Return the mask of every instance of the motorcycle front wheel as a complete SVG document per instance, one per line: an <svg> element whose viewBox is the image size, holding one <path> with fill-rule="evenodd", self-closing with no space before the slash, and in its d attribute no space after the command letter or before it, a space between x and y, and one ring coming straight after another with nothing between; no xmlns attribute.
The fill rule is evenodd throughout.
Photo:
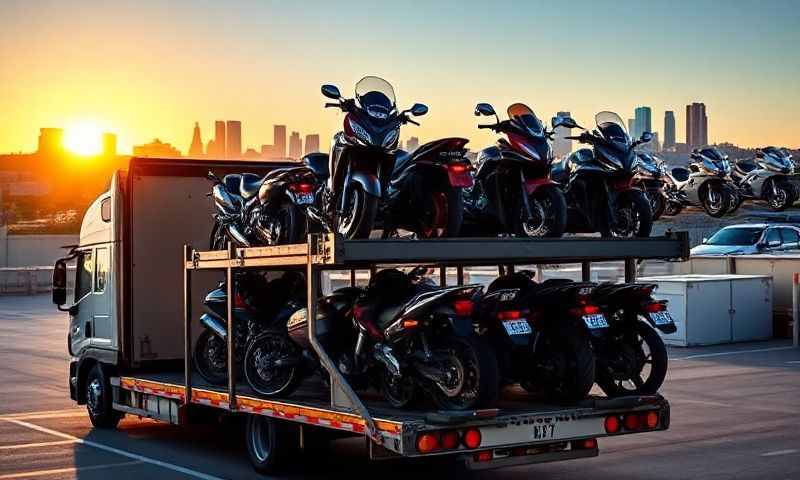
<svg viewBox="0 0 800 480"><path fill-rule="evenodd" d="M496 357L492 349L483 339L476 337L458 337L452 336L444 339L435 352L439 365L443 372L441 384L434 384L430 389L433 402L440 408L444 410L466 410L478 408L490 408L496 403L499 392L499 371Z"/></svg>
<svg viewBox="0 0 800 480"><path fill-rule="evenodd" d="M657 332L648 324L642 321L637 321L634 334L631 339L615 349L627 363L626 368L619 371L614 370L608 367L599 369L597 383L609 397L628 395L647 395L657 393L665 378L668 364L667 353L664 343Z"/></svg>
<svg viewBox="0 0 800 480"><path fill-rule="evenodd" d="M649 237L652 229L653 220L651 206L644 193L640 191L630 191L619 199L616 206L616 221L611 230L612 236L623 237Z"/></svg>
<svg viewBox="0 0 800 480"><path fill-rule="evenodd" d="M378 198L367 193L360 184L353 184L350 189L344 212L337 216L336 221L336 230L348 239L356 239L369 238L371 232L376 218L378 205Z"/></svg>
<svg viewBox="0 0 800 480"><path fill-rule="evenodd" d="M537 189L528 199L531 212L531 219L526 219L527 215L525 209L524 204L520 206L520 211L518 219L517 233L527 237L552 237L557 238L562 236L566 229L567 219L567 205L565 196L559 188L554 186Z"/></svg>
<svg viewBox="0 0 800 480"><path fill-rule="evenodd" d="M227 344L223 339L209 330L205 330L200 334L193 350L193 359L196 371L209 383L215 385L224 385L227 381Z"/></svg>
<svg viewBox="0 0 800 480"><path fill-rule="evenodd" d="M652 191L645 193L648 198L649 202L651 206L652 214L652 220L657 221L665 212L667 201L664 195L659 191Z"/></svg>
<svg viewBox="0 0 800 480"><path fill-rule="evenodd" d="M683 205L680 203L671 200L667 200L663 214L669 216L674 216L679 214L683 209Z"/></svg>
<svg viewBox="0 0 800 480"><path fill-rule="evenodd" d="M246 381L257 392L268 397L291 394L298 386L300 379L300 375L297 349L290 339L283 335L272 332L266 332L253 339L248 347L244 360L244 370ZM282 361L285 365L279 365Z"/></svg>
<svg viewBox="0 0 800 480"><path fill-rule="evenodd" d="M731 192L729 189L722 185L713 184L706 187L701 194L701 200L702 206L708 215L715 218L719 218L725 215L731 205Z"/></svg>
<svg viewBox="0 0 800 480"><path fill-rule="evenodd" d="M765 198L770 209L774 211L783 211L792 206L797 199L798 194L794 186L788 183L776 183L765 186L766 191Z"/></svg>

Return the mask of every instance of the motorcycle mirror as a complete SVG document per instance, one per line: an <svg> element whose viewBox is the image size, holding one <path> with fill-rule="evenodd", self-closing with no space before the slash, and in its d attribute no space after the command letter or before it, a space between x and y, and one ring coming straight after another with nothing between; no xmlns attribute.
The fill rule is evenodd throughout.
<svg viewBox="0 0 800 480"><path fill-rule="evenodd" d="M424 115L428 113L428 108L425 104L415 103L409 110L410 113L414 116L420 116Z"/></svg>
<svg viewBox="0 0 800 480"><path fill-rule="evenodd" d="M572 129L570 128L580 128L574 119L570 117L564 116L557 116L552 118L551 123L553 129L560 127Z"/></svg>
<svg viewBox="0 0 800 480"><path fill-rule="evenodd" d="M489 116L496 115L495 111L491 105L487 103L478 103L475 108L474 114L477 116L483 115L484 116Z"/></svg>
<svg viewBox="0 0 800 480"><path fill-rule="evenodd" d="M322 85L321 90L322 94L326 97L337 100L341 99L341 95L339 90L336 86L328 84L324 84L326 85Z"/></svg>
<svg viewBox="0 0 800 480"><path fill-rule="evenodd" d="M646 143L650 142L653 138L653 134L650 132L644 131L646 132L643 132L640 139L642 143Z"/></svg>

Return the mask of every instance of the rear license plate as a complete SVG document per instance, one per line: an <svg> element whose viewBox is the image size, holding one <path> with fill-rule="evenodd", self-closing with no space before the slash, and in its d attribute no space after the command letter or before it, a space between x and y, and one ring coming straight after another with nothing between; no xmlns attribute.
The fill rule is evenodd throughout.
<svg viewBox="0 0 800 480"><path fill-rule="evenodd" d="M301 194L296 194L296 203L300 205L313 204L314 202L314 195L311 193L299 193Z"/></svg>
<svg viewBox="0 0 800 480"><path fill-rule="evenodd" d="M674 322L670 314L666 310L661 312L655 312L650 314L651 318L656 325L661 325L670 324Z"/></svg>
<svg viewBox="0 0 800 480"><path fill-rule="evenodd" d="M548 424L536 425L533 426L532 438L535 440L549 440L555 438L556 428L556 424L557 423L553 422Z"/></svg>
<svg viewBox="0 0 800 480"><path fill-rule="evenodd" d="M603 328L607 328L608 324L603 314L594 314L590 315L585 315L582 317L584 321L588 328L592 329Z"/></svg>
<svg viewBox="0 0 800 480"><path fill-rule="evenodd" d="M503 325L509 335L518 335L531 334L532 330L527 320L507 320L503 321Z"/></svg>

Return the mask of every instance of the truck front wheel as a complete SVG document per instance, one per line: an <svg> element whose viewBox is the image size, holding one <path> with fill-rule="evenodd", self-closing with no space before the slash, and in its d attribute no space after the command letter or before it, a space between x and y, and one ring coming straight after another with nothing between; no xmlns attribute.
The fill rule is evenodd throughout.
<svg viewBox="0 0 800 480"><path fill-rule="evenodd" d="M125 415L121 412L113 410L112 403L112 392L110 383L99 363L92 367L86 379L86 399L87 409L92 425L98 428L112 429L116 427L120 420Z"/></svg>
<svg viewBox="0 0 800 480"><path fill-rule="evenodd" d="M263 416L251 414L247 417L246 428L246 444L249 457L254 469L262 474L273 474L280 470L286 460L291 456L292 452L299 449L299 438L297 428L277 420Z"/></svg>

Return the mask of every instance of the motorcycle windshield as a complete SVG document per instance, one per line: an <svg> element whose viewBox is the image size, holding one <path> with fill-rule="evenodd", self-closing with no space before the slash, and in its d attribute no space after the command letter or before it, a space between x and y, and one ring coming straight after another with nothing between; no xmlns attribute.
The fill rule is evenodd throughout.
<svg viewBox="0 0 800 480"><path fill-rule="evenodd" d="M712 161L721 162L726 159L726 156L716 148L712 148L704 148L700 150L700 154L712 160Z"/></svg>
<svg viewBox="0 0 800 480"><path fill-rule="evenodd" d="M533 111L528 106L521 103L515 103L508 107L507 112L509 119L526 132L535 137L544 137L544 128L542 123Z"/></svg>
<svg viewBox="0 0 800 480"><path fill-rule="evenodd" d="M355 87L355 96L359 107L367 113L372 118L378 120L385 120L390 117L394 111L396 102L394 91L391 85L385 80L381 78L372 76L367 76L360 80Z"/></svg>
<svg viewBox="0 0 800 480"><path fill-rule="evenodd" d="M595 118L597 128L606 141L621 151L625 151L631 147L631 139L621 118L616 113L608 111L598 112Z"/></svg>

